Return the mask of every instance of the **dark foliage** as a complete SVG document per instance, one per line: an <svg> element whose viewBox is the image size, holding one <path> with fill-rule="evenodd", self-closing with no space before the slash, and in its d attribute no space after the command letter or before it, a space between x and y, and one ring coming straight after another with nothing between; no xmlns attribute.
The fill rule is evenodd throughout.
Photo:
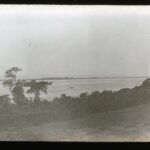
<svg viewBox="0 0 150 150"><path fill-rule="evenodd" d="M82 116L86 116L93 113L103 112L115 110L122 109L142 104L149 103L150 101L150 79L146 79L141 85L133 88L132 89L126 88L114 92L105 90L101 92L95 91L90 94L86 93L82 93L77 97L66 96L65 94L62 94L60 98L55 97L53 101L46 101L48 100L41 101L40 94L42 92L46 94L49 83L42 81L38 82L34 80L28 81L22 81L16 80L11 91L13 95L13 100L15 104L10 103L11 100L8 95L0 96L0 119L4 123L0 124L0 128L7 128L11 126L16 126L14 127L39 124L44 122L65 120L78 118ZM27 93L34 93L34 97L33 101L29 101L25 96L24 92L23 87L29 87Z"/></svg>

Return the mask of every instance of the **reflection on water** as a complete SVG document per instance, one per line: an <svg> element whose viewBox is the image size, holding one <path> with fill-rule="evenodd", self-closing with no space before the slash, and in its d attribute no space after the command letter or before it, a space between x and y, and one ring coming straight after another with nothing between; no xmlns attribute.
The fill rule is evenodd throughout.
<svg viewBox="0 0 150 150"><path fill-rule="evenodd" d="M87 92L90 93L96 90L100 91L107 90L118 90L122 88L132 88L141 84L145 78L113 78L111 79L77 79L59 80L53 80L53 84L48 87L48 91L47 95L41 94L42 98L44 98L48 100L52 100L55 97L59 97L62 95L60 94L65 94L69 96L77 96L81 93ZM2 82L0 82L0 95L4 94L8 94L9 92L7 88L2 86ZM33 97L33 94L27 94L27 97ZM25 91L27 90L26 88Z"/></svg>

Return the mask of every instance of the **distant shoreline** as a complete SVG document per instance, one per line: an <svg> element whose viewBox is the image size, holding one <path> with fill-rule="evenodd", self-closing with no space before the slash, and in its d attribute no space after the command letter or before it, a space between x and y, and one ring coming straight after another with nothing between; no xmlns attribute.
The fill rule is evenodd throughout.
<svg viewBox="0 0 150 150"><path fill-rule="evenodd" d="M146 78L150 78L148 77L125 77L117 76L119 77L115 76L117 77L82 77L84 78L80 77L79 78L77 77L57 77L43 78L39 78L35 79L31 78L32 79L28 78L24 79L19 79L22 80L68 80L83 79L115 79L113 78L117 79L118 77L118 79L133 78L144 78L142 79ZM0 81L5 81L5 79L0 79Z"/></svg>
<svg viewBox="0 0 150 150"><path fill-rule="evenodd" d="M71 78L67 77L69 78L45 78L35 79L38 80L67 80L80 79L106 79L119 78L149 78L147 77L89 77L85 78L87 77L80 78L82 77L76 78L77 77Z"/></svg>

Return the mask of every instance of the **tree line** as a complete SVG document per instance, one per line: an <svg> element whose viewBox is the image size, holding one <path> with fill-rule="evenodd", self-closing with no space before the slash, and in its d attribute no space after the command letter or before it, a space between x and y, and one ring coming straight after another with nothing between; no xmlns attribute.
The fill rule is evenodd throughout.
<svg viewBox="0 0 150 150"><path fill-rule="evenodd" d="M9 94L0 96L0 121L5 125L11 126L16 123L16 119L19 123L18 125L37 124L48 121L56 121L72 119L80 117L89 115L93 113L105 112L114 110L123 109L150 102L150 79L144 80L142 84L131 89L127 88L124 88L117 91L105 90L101 92L97 91L94 91L90 94L86 93L82 93L77 97L68 96L62 93L61 97L57 97L52 101L44 100L39 96L42 92L46 94L47 93L48 85L51 85L51 83L42 81L37 82L36 80L27 81L25 80L21 80L17 79L17 73L21 71L21 69L17 67L13 67L5 72L6 79L3 83L3 85L8 87L11 94L13 98L10 98ZM25 93L33 93L34 97L31 99L27 98L25 95L24 87L27 87L29 89ZM0 124L0 127L3 126L2 124ZM14 104L10 103L13 101Z"/></svg>
<svg viewBox="0 0 150 150"><path fill-rule="evenodd" d="M3 83L4 86L8 87L10 92L12 95L12 99L10 99L9 95L2 95L1 98L4 104L6 102L7 104L11 102L9 101L12 101L18 106L27 104L32 103L39 103L41 99L40 97L40 93L42 93L42 92L46 94L47 93L48 85L52 84L49 82L42 81L38 82L35 80L28 81L26 80L21 80L17 79L17 76L18 72L22 71L22 69L17 67L12 67L12 68L6 71L5 73L5 77L6 79ZM28 88L27 93L30 93L34 94L34 98L29 100L25 95L24 87L26 87Z"/></svg>

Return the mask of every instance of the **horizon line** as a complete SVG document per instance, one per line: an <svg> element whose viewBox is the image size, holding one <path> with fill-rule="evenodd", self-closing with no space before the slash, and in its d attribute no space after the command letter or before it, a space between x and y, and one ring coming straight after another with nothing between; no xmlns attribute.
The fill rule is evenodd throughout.
<svg viewBox="0 0 150 150"><path fill-rule="evenodd" d="M100 79L115 78L150 78L150 76L104 76L100 77L47 77L33 78L19 78L17 79L24 80L61 80L76 79ZM6 80L6 78L2 79L0 79L0 81Z"/></svg>

